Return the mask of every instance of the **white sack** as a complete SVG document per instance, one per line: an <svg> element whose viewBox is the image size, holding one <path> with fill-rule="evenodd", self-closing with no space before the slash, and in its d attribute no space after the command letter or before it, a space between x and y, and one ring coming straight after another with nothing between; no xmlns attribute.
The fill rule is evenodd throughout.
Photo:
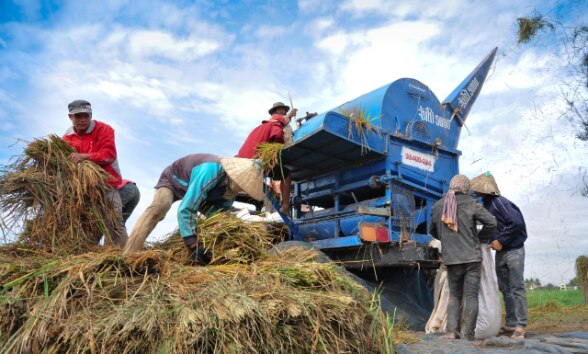
<svg viewBox="0 0 588 354"><path fill-rule="evenodd" d="M475 339L483 339L493 337L497 335L499 331L501 322L501 310L500 298L495 268L490 246L484 244L480 246L482 250L481 279L479 293L479 309L475 332ZM425 333L431 333L445 331L447 320L447 308L449 300L449 291L446 266L442 264L437 273L434 286L434 297L435 305L431 315L425 327Z"/></svg>

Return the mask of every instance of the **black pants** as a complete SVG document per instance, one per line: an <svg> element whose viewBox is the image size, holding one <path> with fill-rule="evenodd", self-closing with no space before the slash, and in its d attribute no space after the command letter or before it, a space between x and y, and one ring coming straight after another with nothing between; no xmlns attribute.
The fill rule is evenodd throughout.
<svg viewBox="0 0 588 354"><path fill-rule="evenodd" d="M463 264L447 265L450 296L447 311L447 331L463 337L469 340L474 340L475 329L478 313L478 300L481 272L481 262L472 262ZM463 320L460 334L460 317Z"/></svg>
<svg viewBox="0 0 588 354"><path fill-rule="evenodd" d="M277 180L282 181L289 177L290 172L285 166L278 164L270 171L269 170L268 177L269 177L273 180Z"/></svg>

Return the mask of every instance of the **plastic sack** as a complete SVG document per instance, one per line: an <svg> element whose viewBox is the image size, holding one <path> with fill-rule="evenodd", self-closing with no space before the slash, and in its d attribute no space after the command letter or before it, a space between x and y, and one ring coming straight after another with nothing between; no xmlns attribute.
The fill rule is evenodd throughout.
<svg viewBox="0 0 588 354"><path fill-rule="evenodd" d="M479 292L479 308L475 331L475 339L483 339L493 337L497 335L500 329L502 312L499 292L493 257L489 245L483 244L481 248L482 253L481 278ZM425 327L425 333L431 333L445 331L447 320L447 308L449 300L449 290L447 276L447 268L442 264L435 278L435 285L434 296L435 306Z"/></svg>
<svg viewBox="0 0 588 354"><path fill-rule="evenodd" d="M490 245L485 244L481 246L482 254L481 279L479 293L479 307L478 316L476 324L475 335L475 339L483 339L493 337L498 335L501 325L501 319L502 309L500 301L500 296L494 262L491 250Z"/></svg>

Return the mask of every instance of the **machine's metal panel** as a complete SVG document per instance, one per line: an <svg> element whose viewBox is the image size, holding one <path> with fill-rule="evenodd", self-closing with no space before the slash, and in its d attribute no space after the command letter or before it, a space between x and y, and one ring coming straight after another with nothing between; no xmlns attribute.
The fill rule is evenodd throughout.
<svg viewBox="0 0 588 354"><path fill-rule="evenodd" d="M305 136L286 148L283 153L283 162L290 171L293 179L298 180L314 177L330 171L353 166L372 159L380 157L386 153L386 142L380 131L375 128L369 131L359 130L351 123L349 119L339 114L331 112L325 116L319 129Z"/></svg>

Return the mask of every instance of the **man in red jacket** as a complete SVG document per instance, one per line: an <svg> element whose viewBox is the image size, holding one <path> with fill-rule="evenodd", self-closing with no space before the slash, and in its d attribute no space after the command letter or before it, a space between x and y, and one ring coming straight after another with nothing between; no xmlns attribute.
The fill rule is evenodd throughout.
<svg viewBox="0 0 588 354"><path fill-rule="evenodd" d="M290 107L281 102L277 102L267 111L271 116L269 120L263 120L261 124L252 131L237 154L237 157L251 159L256 157L257 151L257 146L262 143L285 143L284 133L284 129L288 124L292 117L296 116L297 109L293 108L290 112ZM281 213L289 214L289 201L291 186L291 180L286 169L281 166L277 166L270 176L274 180L280 180L280 190L282 197L282 204L280 208Z"/></svg>
<svg viewBox="0 0 588 354"><path fill-rule="evenodd" d="M128 238L122 215L122 205L120 195L117 188L122 180L117 160L117 154L114 133L114 129L108 125L100 121L92 120L92 110L91 105L88 101L82 100L77 100L72 102L68 105L69 113L68 115L72 123L72 127L67 130L63 137L67 144L74 148L76 152L70 154L69 159L73 162L78 163L88 160L93 162L102 167L105 171L111 175L108 182L113 188L108 192L107 196L112 201L116 214L116 218L113 225L109 226L110 239L105 239L106 244L113 243L120 246L124 246ZM96 240L96 244L100 239Z"/></svg>

